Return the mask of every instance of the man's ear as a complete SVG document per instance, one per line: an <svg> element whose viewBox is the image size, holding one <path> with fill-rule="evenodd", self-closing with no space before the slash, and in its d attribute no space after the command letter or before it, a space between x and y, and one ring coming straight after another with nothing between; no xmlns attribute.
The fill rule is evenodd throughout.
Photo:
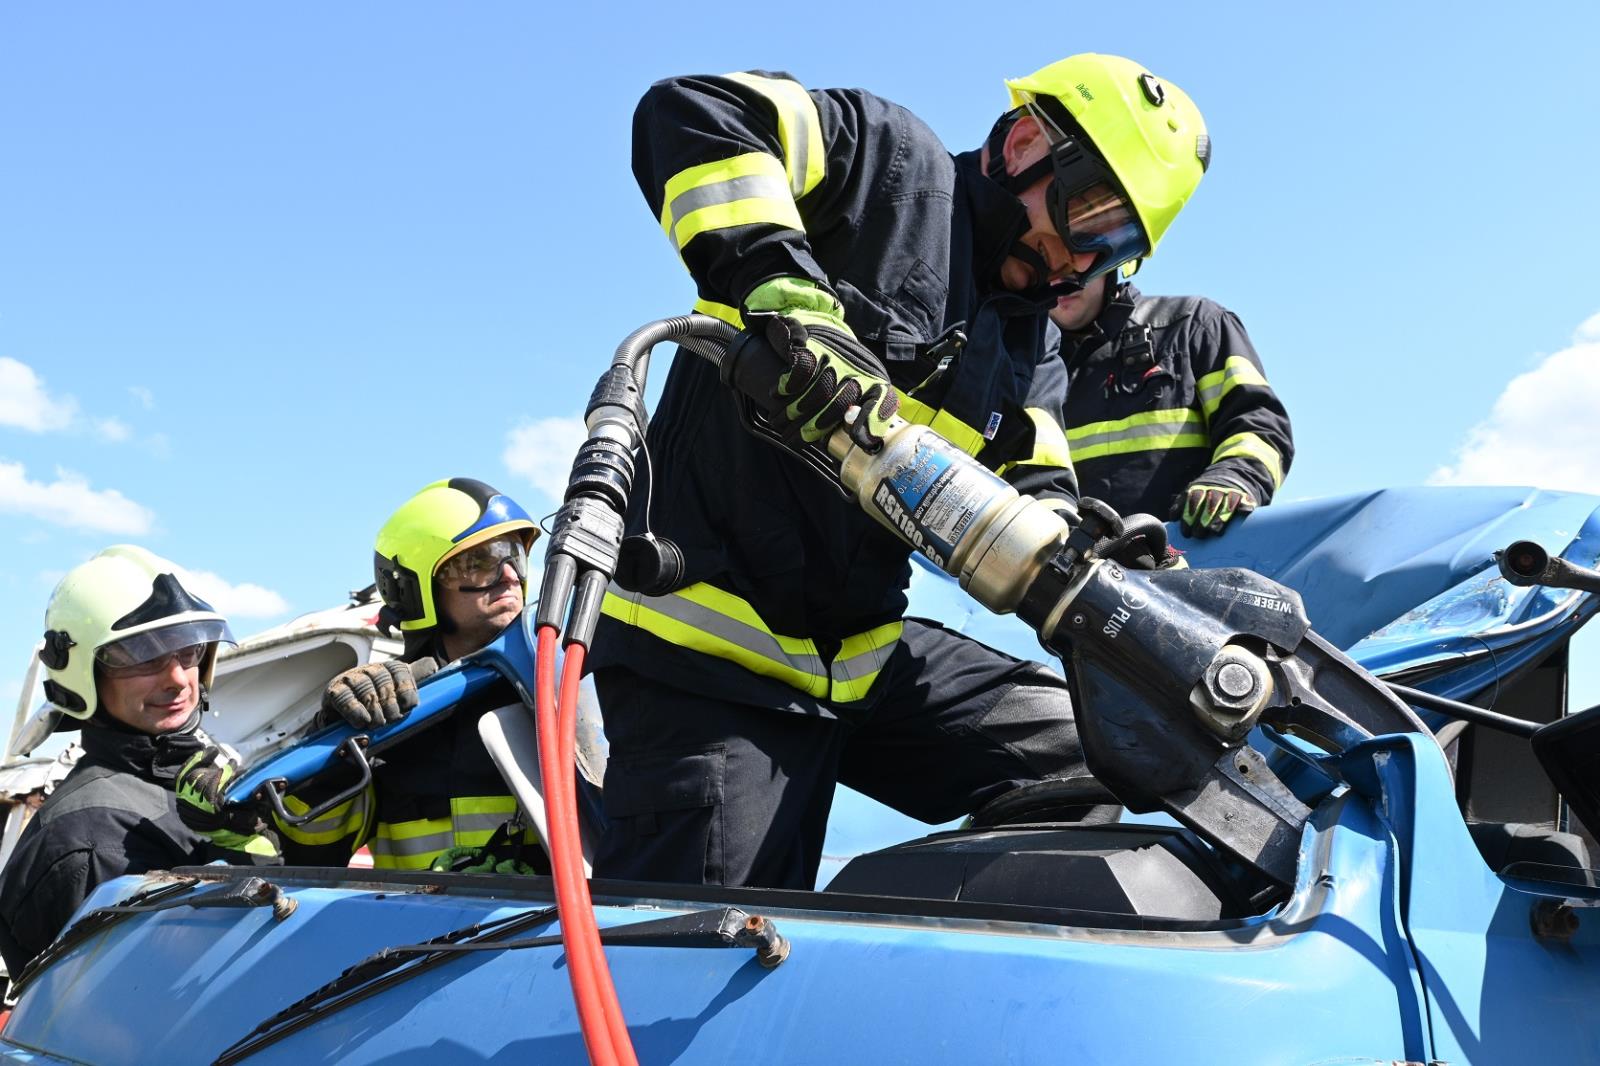
<svg viewBox="0 0 1600 1066"><path fill-rule="evenodd" d="M1049 146L1048 139L1038 121L1030 115L1024 114L1016 119L1007 133L1003 147L1007 172L1015 175L1048 156Z"/></svg>

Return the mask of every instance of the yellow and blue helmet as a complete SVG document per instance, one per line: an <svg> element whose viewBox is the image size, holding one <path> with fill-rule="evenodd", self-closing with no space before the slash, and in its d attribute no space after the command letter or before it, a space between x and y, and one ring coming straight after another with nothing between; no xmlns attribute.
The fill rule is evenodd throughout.
<svg viewBox="0 0 1600 1066"><path fill-rule="evenodd" d="M374 561L375 583L390 618L404 633L432 629L440 623L435 600L435 577L444 563L480 544L510 535L520 536L525 550L530 549L540 533L537 524L517 502L483 482L467 478L451 478L430 483L398 508L383 525L376 538ZM525 564L518 572L527 595Z"/></svg>

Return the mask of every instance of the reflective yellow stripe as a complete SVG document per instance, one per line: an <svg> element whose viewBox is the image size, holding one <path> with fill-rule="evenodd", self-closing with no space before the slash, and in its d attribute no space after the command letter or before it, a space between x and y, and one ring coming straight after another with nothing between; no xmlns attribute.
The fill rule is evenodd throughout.
<svg viewBox="0 0 1600 1066"><path fill-rule="evenodd" d="M950 442L970 455L976 456L988 442L980 431L963 422L947 412L930 406L910 397L907 393L897 388L896 392L900 401L899 416L914 424L929 426Z"/></svg>
<svg viewBox="0 0 1600 1066"><path fill-rule="evenodd" d="M1280 453L1262 437L1252 432L1245 432L1228 437L1218 446L1213 455L1213 463L1231 457L1242 456L1255 460L1263 466L1271 478L1275 490L1282 487L1282 465Z"/></svg>
<svg viewBox="0 0 1600 1066"><path fill-rule="evenodd" d="M453 797L450 801L452 813L449 817L380 823L370 844L374 868L417 870L428 868L439 855L453 847L480 847L488 843L494 835L517 811L517 801L510 795ZM531 830L525 830L524 841L536 843L539 837Z"/></svg>
<svg viewBox="0 0 1600 1066"><path fill-rule="evenodd" d="M362 795L337 806L316 820L297 827L278 821L276 827L283 837L300 844L312 846L331 845L350 837L352 852L360 847L364 841L369 819L373 812L373 790L369 787ZM310 805L293 795L284 796L285 807L290 813L298 816L310 809Z"/></svg>
<svg viewBox="0 0 1600 1066"><path fill-rule="evenodd" d="M1065 435L1070 447L1071 460L1075 463L1109 455L1187 447L1208 447L1210 442L1201 413L1191 409L1164 409L1134 414L1122 419L1091 423L1067 429Z"/></svg>
<svg viewBox="0 0 1600 1066"><path fill-rule="evenodd" d="M755 152L691 167L673 176L666 184L660 224L679 252L699 233L741 225L764 223L804 231L780 161L765 153Z"/></svg>
<svg viewBox="0 0 1600 1066"><path fill-rule="evenodd" d="M1072 465L1070 449L1065 433L1050 412L1040 408L1026 408L1026 413L1034 425L1034 447L1032 453L1026 458L1002 464L996 472L1003 476L1017 466L1053 467L1070 469Z"/></svg>
<svg viewBox="0 0 1600 1066"><path fill-rule="evenodd" d="M903 631L903 622L896 621L848 638L841 643L841 648L830 669L833 685L833 699L838 702L852 702L863 698L867 695L900 638Z"/></svg>
<svg viewBox="0 0 1600 1066"><path fill-rule="evenodd" d="M844 703L865 697L900 635L902 624L896 621L844 639L831 667L825 671L823 658L812 640L773 633L747 601L708 584L699 583L665 596L647 596L612 585L603 601L601 612L623 623L636 626L681 647L735 663L753 673L780 681L813 697Z"/></svg>
<svg viewBox="0 0 1600 1066"><path fill-rule="evenodd" d="M1203 433L1181 433L1152 435L1131 439L1107 442L1082 448L1074 447L1072 454L1076 463L1112 455L1119 455L1147 451L1159 451L1193 447L1202 448L1209 444L1209 437Z"/></svg>
<svg viewBox="0 0 1600 1066"><path fill-rule="evenodd" d="M1208 421L1214 417L1223 398L1234 388L1240 386L1268 387L1268 383L1257 367L1246 358L1232 355L1225 360L1224 368L1202 377L1197 381L1197 390L1203 412Z"/></svg>
<svg viewBox="0 0 1600 1066"><path fill-rule="evenodd" d="M742 317L736 308L702 298L696 300L693 306L693 311L714 317L738 329L743 329Z"/></svg>
<svg viewBox="0 0 1600 1066"><path fill-rule="evenodd" d="M758 91L772 103L777 115L780 141L784 152L786 173L793 198L798 200L813 190L825 176L826 159L822 138L820 115L809 93L798 83L788 79L775 79L738 71L727 76Z"/></svg>
<svg viewBox="0 0 1600 1066"><path fill-rule="evenodd" d="M612 586L603 601L602 612L625 623L638 626L671 643L735 663L756 674L772 678L820 699L828 695L829 681L823 674L821 659L811 641L800 641L800 648L786 649L779 637L765 628L747 603L702 583L662 597L651 597ZM732 616L700 602L708 591L743 605L754 623Z"/></svg>

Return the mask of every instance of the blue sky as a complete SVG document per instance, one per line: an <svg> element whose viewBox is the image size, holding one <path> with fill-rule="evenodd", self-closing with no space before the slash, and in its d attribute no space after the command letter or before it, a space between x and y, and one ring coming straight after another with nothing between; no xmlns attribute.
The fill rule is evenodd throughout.
<svg viewBox="0 0 1600 1066"><path fill-rule="evenodd" d="M477 475L544 512L571 456L559 448L617 340L641 321L684 310L692 290L633 183L628 163L630 110L652 79L680 72L783 68L814 86L861 85L913 108L956 150L976 146L1006 101L1000 79L1086 49L1129 54L1188 90L1209 118L1215 166L1139 282L1149 291L1204 293L1239 311L1294 419L1299 453L1286 499L1437 480L1529 483L1600 491L1600 283L1593 69L1600 14L1594 5L1282 5L794 5L769 22L750 4L582 5L272 4L12 4L0 9L0 540L0 697L16 691L54 579L105 544L131 539L214 577L212 591L243 633L334 602L370 580L371 536L390 510L429 479Z"/></svg>

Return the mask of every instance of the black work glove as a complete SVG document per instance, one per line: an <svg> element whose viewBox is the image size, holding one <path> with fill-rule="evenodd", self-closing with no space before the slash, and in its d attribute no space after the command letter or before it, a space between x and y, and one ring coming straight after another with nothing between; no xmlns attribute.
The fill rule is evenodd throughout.
<svg viewBox="0 0 1600 1066"><path fill-rule="evenodd" d="M850 406L861 409L850 432L858 444L876 452L890 419L898 410L898 399L888 380L888 371L879 358L857 340L845 320L843 308L831 292L809 280L777 276L755 287L744 300L746 333L772 349L786 370L778 380L769 406L773 422L786 437L811 443L823 440L841 423Z"/></svg>
<svg viewBox="0 0 1600 1066"><path fill-rule="evenodd" d="M347 670L330 681L323 695L322 704L323 717L329 721L336 716L358 730L369 730L400 720L418 705L419 699L416 684L437 670L434 660L426 658L411 664L398 660L370 663Z"/></svg>

